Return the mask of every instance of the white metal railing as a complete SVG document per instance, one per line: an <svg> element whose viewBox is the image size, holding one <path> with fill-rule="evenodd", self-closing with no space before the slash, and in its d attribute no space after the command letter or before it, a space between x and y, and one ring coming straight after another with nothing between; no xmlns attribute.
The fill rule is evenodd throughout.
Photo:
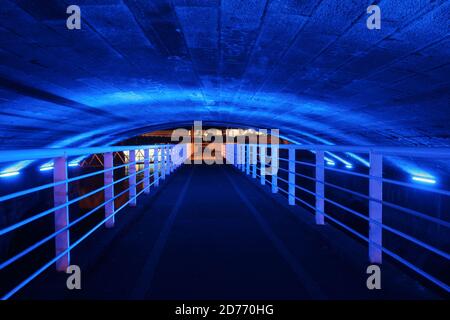
<svg viewBox="0 0 450 320"><path fill-rule="evenodd" d="M227 144L225 148L226 163L234 163L239 170L256 179L262 184L270 183L273 194L279 192L286 195L289 205L302 204L314 212L317 225L324 224L327 219L368 243L368 254L370 263L381 263L383 252L448 292L450 287L444 281L424 270L413 262L409 261L383 243L383 232L388 232L400 237L440 258L446 266L450 259L450 255L444 250L388 225L383 222L383 209L390 208L439 226L448 234L450 226L449 221L387 201L383 199L383 188L385 184L417 189L446 197L450 196L449 190L421 186L407 182L387 178L383 176L383 157L388 156L402 156L446 159L450 158L450 149L441 149L377 147L305 145L279 145ZM191 156L190 144L176 148L172 145L131 146L67 149L44 149L5 151L0 151L0 163L28 160L53 159L53 182L24 190L0 196L0 203L47 189L53 189L54 201L53 207L0 229L0 238L37 220L53 214L55 218L55 232L8 258L0 263L0 271L8 267L49 241L54 240L56 249L54 257L12 289L3 294L2 299L9 298L52 265L56 264L57 269L65 271L70 262L70 251L90 235L103 225L113 228L115 215L128 205L135 205L138 196L149 191L152 186L158 186L159 182ZM330 151L363 153L369 155L369 174L326 166L324 153ZM104 169L72 178L68 178L67 169L70 157L86 156L93 154L103 154ZM67 197L68 184L77 181L101 174L105 177L103 186L73 199ZM72 221L69 220L69 206L100 192L104 193L105 201L80 217ZM333 172L351 177L366 179L369 183L367 193L352 190L330 182L327 178L327 172ZM102 208L106 209L103 219L76 241L70 242L69 229L93 214ZM330 188L342 191L362 199L368 203L368 213L363 213L328 197L327 192ZM366 222L368 231L366 235L339 220L327 209L326 204L331 204ZM128 151L128 163L113 166L113 153ZM315 161L309 162L298 158L297 150L313 151ZM128 188L114 195L114 185L124 181L130 182ZM136 161L136 153L143 149L143 170L136 171L136 164L142 160ZM128 168L127 175L119 179L114 179L114 169ZM114 208L114 202L118 197L128 194L128 200L118 208ZM297 182L297 178L306 179L314 184L314 190L307 189L305 185ZM297 171L298 166L311 168L315 173L310 176ZM310 204L301 197L300 192L314 197L314 203ZM268 160L276 170L269 175ZM135 181L138 174L143 174L143 179ZM142 183L142 190L138 192L136 186ZM153 164L153 174L150 169Z"/></svg>
<svg viewBox="0 0 450 320"><path fill-rule="evenodd" d="M404 156L418 158L426 158L434 160L450 158L450 148L415 148L313 145L227 144L225 152L227 163L232 164L240 171L259 180L262 185L269 183L273 193L280 192L286 195L289 205L301 204L314 212L316 224L323 225L327 219L368 243L368 256L371 263L382 264L382 254L386 254L448 292L450 288L447 283L419 267L413 262L409 261L383 244L383 233L388 232L400 237L442 259L442 263L448 271L450 257L449 253L402 231L383 223L383 208L395 209L404 213L437 225L445 230L446 239L450 239L450 222L446 220L426 214L416 210L383 200L383 186L387 184L416 189L446 197L450 197L450 191L443 189L421 186L408 182L383 177L383 157L388 156ZM368 174L326 166L324 153L329 151L346 153L351 152L369 155L369 170ZM328 198L325 192L327 188L339 190L368 201L368 212L362 213L348 206ZM349 177L358 177L368 180L368 188L367 193L356 191L328 182L326 178L326 173L331 171ZM339 220L330 212L324 209L327 203L367 222L368 233L365 235ZM299 160L296 150L309 151L315 154L315 161L311 162ZM308 180L315 185L315 190L310 190L297 182L297 177ZM311 167L314 171L314 175L305 175L296 171L297 166ZM299 191L312 196L315 200L314 204L309 203L297 195ZM266 174L269 157L271 166L276 166L273 174ZM278 180L286 183L286 189L279 187ZM287 157L280 157L280 150L286 150ZM286 175L286 180L278 175L281 171ZM271 150L271 157L266 155Z"/></svg>
<svg viewBox="0 0 450 320"><path fill-rule="evenodd" d="M58 271L65 271L70 264L70 251L95 231L103 225L108 228L113 227L116 214L128 205L135 206L138 196L144 193L149 193L152 186L157 187L160 181L164 179L183 163L186 158L190 157L188 145L151 145L147 146L128 146L60 149L41 149L0 151L0 163L28 160L53 159L53 182L39 186L0 196L0 203L25 196L42 190L53 189L54 206L51 208L0 229L0 238L33 222L54 213L55 231L51 234L5 260L0 262L0 271L10 266L33 251L52 240L55 244L55 254L53 258L27 277L16 286L5 293L0 292L3 300L8 299L34 279L54 263ZM69 157L87 156L94 154L103 154L104 169L70 178L68 176L68 169ZM68 198L68 184L101 174L105 177L103 186L73 199ZM105 201L80 217L72 221L69 218L70 214L69 209L70 205L77 203L94 195L103 191ZM72 242L68 230L104 207L104 218L76 241ZM114 167L113 160L113 153L126 151L130 154L128 162ZM136 171L136 154L137 150L144 150L143 170ZM128 188L114 195L114 186L128 179ZM114 179L114 171L121 168L128 168L128 173L120 179ZM128 200L117 209L114 204L115 200L128 193ZM139 181L135 181L139 173L144 177ZM142 190L138 192L136 187L142 183Z"/></svg>

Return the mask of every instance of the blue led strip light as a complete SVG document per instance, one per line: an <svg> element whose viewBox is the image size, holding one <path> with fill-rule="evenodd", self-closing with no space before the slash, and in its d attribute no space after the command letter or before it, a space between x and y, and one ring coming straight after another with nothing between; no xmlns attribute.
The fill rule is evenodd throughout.
<svg viewBox="0 0 450 320"><path fill-rule="evenodd" d="M295 175L312 181L317 182L348 193L361 197L367 200L374 201L398 210L423 219L428 221L433 222L445 227L450 228L450 222L421 213L415 210L399 206L390 202L373 198L363 194L336 185L328 182L318 181L317 179L298 173L294 173ZM283 168L279 168L279 170L284 171L288 173L293 173L288 170ZM282 177L277 178L287 183L289 182L283 179Z"/></svg>

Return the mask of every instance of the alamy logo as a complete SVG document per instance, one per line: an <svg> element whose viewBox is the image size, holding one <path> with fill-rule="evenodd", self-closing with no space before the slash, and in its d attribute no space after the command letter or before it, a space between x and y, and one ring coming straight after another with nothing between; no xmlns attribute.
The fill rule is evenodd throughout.
<svg viewBox="0 0 450 320"><path fill-rule="evenodd" d="M81 10L79 6L75 5L71 5L67 8L66 13L71 15L67 18L66 25L69 30L80 30L81 28Z"/></svg>
<svg viewBox="0 0 450 320"><path fill-rule="evenodd" d="M369 30L374 30L374 29L378 30L381 29L381 10L379 6L377 5L370 5L367 9L367 14L371 14L370 15L367 19L366 25Z"/></svg>
<svg viewBox="0 0 450 320"><path fill-rule="evenodd" d="M72 289L80 290L81 288L81 270L79 266L77 265L71 265L67 267L66 272L66 273L71 275L67 278L66 285L69 290L74 290Z"/></svg>
<svg viewBox="0 0 450 320"><path fill-rule="evenodd" d="M370 275L367 280L366 283L368 289L371 290L377 289L377 290L381 289L381 270L379 266L377 265L371 265L367 267L366 273Z"/></svg>

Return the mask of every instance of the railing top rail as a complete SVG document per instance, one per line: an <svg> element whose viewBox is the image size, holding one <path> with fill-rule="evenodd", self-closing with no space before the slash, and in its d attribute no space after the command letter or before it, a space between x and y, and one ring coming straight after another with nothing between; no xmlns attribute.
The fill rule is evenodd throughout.
<svg viewBox="0 0 450 320"><path fill-rule="evenodd" d="M412 147L390 146L369 146L339 145L315 145L279 144L279 149L291 149L304 150L323 151L342 152L365 153L376 153L385 155L398 156L428 157L431 155L439 157L450 157L450 147L447 148L443 147L438 148L432 147ZM271 144L257 144L259 146L271 147ZM249 144L252 145L257 145L255 144Z"/></svg>
<svg viewBox="0 0 450 320"><path fill-rule="evenodd" d="M161 144L157 145L121 146L89 147L83 148L53 148L31 149L0 150L0 163L28 160L33 160L53 158L65 156L77 156L111 152L116 152L132 150L148 149L167 146L171 146L174 144ZM442 158L450 157L450 148L414 147L380 146L362 146L320 145L313 144L309 145L285 144L278 145L280 149L312 150L317 151L347 152L360 153L377 153L385 155L398 156L429 157L429 156L444 157ZM271 144L257 144L261 146L271 147Z"/></svg>
<svg viewBox="0 0 450 320"><path fill-rule="evenodd" d="M149 149L161 147L173 146L173 144L160 144L158 145L150 145L128 146L111 146L97 147L75 148L53 148L31 149L5 150L0 150L0 163L9 162L28 160L33 160L53 158L61 157L65 156L69 157L111 152L116 152L134 150Z"/></svg>

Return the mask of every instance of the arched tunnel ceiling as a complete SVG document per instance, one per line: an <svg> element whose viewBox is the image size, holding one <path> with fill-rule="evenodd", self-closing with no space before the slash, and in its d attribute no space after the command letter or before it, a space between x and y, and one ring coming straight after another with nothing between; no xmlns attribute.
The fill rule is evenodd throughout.
<svg viewBox="0 0 450 320"><path fill-rule="evenodd" d="M350 144L430 145L449 146L449 102L450 42L449 31L450 1L398 0L376 0L381 9L381 30L369 30L366 26L368 0L356 0L79 0L75 1L51 0L0 0L0 149L49 146L53 147L107 144L144 131L179 123L191 123L196 120L256 127L280 129L282 135L318 143L325 141ZM74 3L81 7L82 30L66 29L66 7Z"/></svg>

